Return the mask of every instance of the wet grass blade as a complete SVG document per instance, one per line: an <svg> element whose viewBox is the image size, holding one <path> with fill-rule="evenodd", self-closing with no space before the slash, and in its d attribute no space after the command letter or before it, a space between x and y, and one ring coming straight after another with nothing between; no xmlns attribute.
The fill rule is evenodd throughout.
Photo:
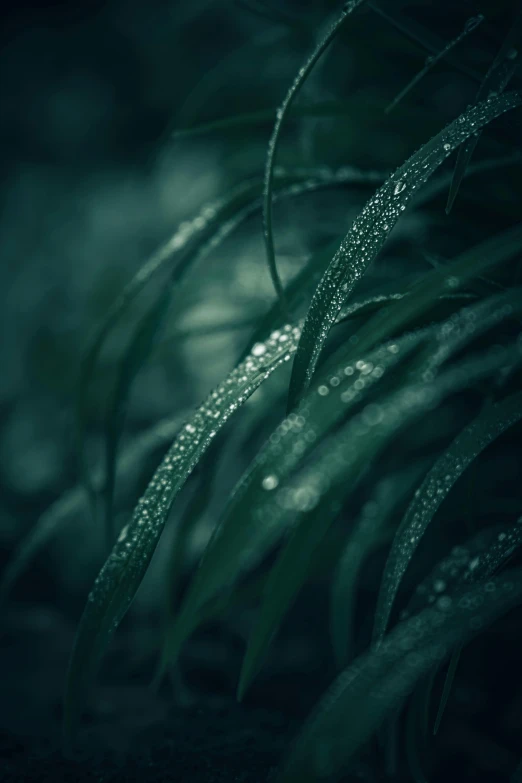
<svg viewBox="0 0 522 783"><path fill-rule="evenodd" d="M460 433L450 446L437 460L422 483L414 497L398 529L384 569L376 610L374 628L374 640L379 643L384 635L399 586L419 542L438 509L454 485L470 464L492 443L508 429L518 423L522 417L522 394L514 394L488 408Z"/></svg>
<svg viewBox="0 0 522 783"><path fill-rule="evenodd" d="M137 272L111 306L103 320L95 330L82 361L79 374L77 398L77 439L81 478L89 499L93 519L96 519L97 493L93 483L91 472L85 453L84 444L88 413L88 395L92 379L100 354L107 339L121 316L151 280L171 262L176 266L172 276L181 276L190 263L195 250L218 230L223 222L260 194L262 185L261 178L256 178L240 185L226 198L204 207L194 219L180 227L170 240L151 256Z"/></svg>
<svg viewBox="0 0 522 783"><path fill-rule="evenodd" d="M481 531L466 542L464 546L456 546L434 569L431 574L417 586L406 610L402 612L401 619L406 619L419 612L432 602L447 603L449 595L464 584L471 584L484 582L506 565L512 555L522 544L522 517L516 524L498 526ZM442 693L432 733L437 734L448 701L462 648L458 646L452 654L446 675ZM429 703L436 673L436 668L431 674L426 683L417 690L423 691L417 695L426 703ZM424 729L425 737L428 732Z"/></svg>
<svg viewBox="0 0 522 783"><path fill-rule="evenodd" d="M515 570L482 584L468 587L452 595L445 604L427 609L401 624L388 636L379 648L371 650L348 667L337 679L321 701L297 739L286 763L277 779L277 783L313 783L321 776L334 780L339 780L362 745L367 741L389 713L400 705L422 677L447 657L451 650L475 637L482 629L522 602L522 571Z"/></svg>
<svg viewBox="0 0 522 783"><path fill-rule="evenodd" d="M295 349L300 332L297 327L288 326L264 342L254 345L251 353L244 362L240 363L189 420L161 463L135 510L131 522L124 528L97 579L91 592L80 623L70 663L67 683L64 714L64 728L67 741L72 741L88 687L115 629L131 604L152 557L173 501L195 466L201 459L216 435L232 415L272 372L287 360Z"/></svg>
<svg viewBox="0 0 522 783"><path fill-rule="evenodd" d="M392 401L375 405L377 419L374 423L372 437L368 436L370 412L365 422L364 414L356 415L343 431L325 444L321 459L302 472L287 490L287 495L295 497L297 493L315 493L315 509L308 513L294 501L286 503L287 514L297 516L298 520L287 543L280 554L269 576L259 619L249 640L241 674L238 694L240 699L260 666L272 638L305 580L310 563L329 526L342 508L343 501L356 484L362 472L379 451L402 426L431 405L428 400L436 390L430 389L418 390L420 409L413 402L416 393L400 391ZM396 413L405 405L399 401L402 395L413 403L402 410L401 415ZM272 506L272 517L283 516L284 512L278 511ZM461 376L458 382L467 385L467 379ZM440 382L442 387L448 382L444 377ZM318 497L325 497L319 508ZM284 498L279 497L279 504L285 503ZM363 431L367 438L360 438ZM452 391L456 382L452 379ZM338 464L333 464L334 456Z"/></svg>
<svg viewBox="0 0 522 783"><path fill-rule="evenodd" d="M510 259L522 250L522 223L483 242L458 256L442 268L432 270L411 285L407 295L399 301L390 302L375 313L357 332L357 350L363 352L399 333L419 315L428 311L444 292L456 291L486 270L493 268Z"/></svg>
<svg viewBox="0 0 522 783"><path fill-rule="evenodd" d="M358 455L353 451L358 443L361 465L368 464L367 443L360 438L369 429L357 416L351 427L343 428L332 443L328 442L308 471L304 470L296 484L287 485L289 478L307 456L318 448L327 433L349 415L353 406L361 402L363 395L434 333L439 335L435 349L431 348L423 365L434 369L481 331L490 328L507 316L505 297L498 297L463 311L461 317L435 328L429 328L382 346L371 355L357 354L349 344L345 349L348 360L340 353L336 370L325 369L324 380L276 430L247 471L237 487L226 510L211 539L191 583L172 632L171 655L176 656L182 643L199 624L198 615L202 607L216 594L225 589L269 551L300 514L317 507L316 522L326 531L324 520L330 520L353 485L342 470L348 471L350 460ZM504 360L500 354L475 360L441 381L441 390L451 390L460 384L465 387L478 377L487 377L492 365L497 369ZM391 418L382 425L373 445L384 442L396 423L395 402L389 401ZM419 406L428 405L435 392L428 381L417 388ZM405 406L402 416L415 413L411 400L416 396L409 393L399 397L398 405ZM333 501L323 484L323 478L335 474ZM291 600L296 580L289 578L286 585L286 597ZM320 498L326 491L324 505Z"/></svg>
<svg viewBox="0 0 522 783"><path fill-rule="evenodd" d="M456 46L471 32L475 29L483 22L485 17L481 14L471 18L467 21L463 31L448 43L436 55L427 57L424 66L402 90L397 95L390 104L386 107L385 112L388 113L394 109L398 104L424 77L436 64L446 57L451 50Z"/></svg>
<svg viewBox="0 0 522 783"><path fill-rule="evenodd" d="M280 280L276 264L272 220L272 197L274 169L279 139L283 123L292 104L316 63L334 39L351 12L366 0L353 0L344 5L341 13L309 57L300 69L276 114L276 120L269 143L265 168L265 177L263 215L264 234L268 265L273 284L280 303L283 314L287 319L288 313L283 285Z"/></svg>
<svg viewBox="0 0 522 783"><path fill-rule="evenodd" d="M221 242L245 220L262 207L261 197L264 180L260 177L255 177L242 183L227 197L204 207L194 220L184 224L169 241L154 254L139 270L113 304L92 338L81 365L78 384L77 405L77 438L81 475L89 500L93 518L97 518L98 492L94 485L84 449L84 443L88 410L88 394L94 371L104 344L118 320L149 282L168 264L173 264L169 285L173 288L180 284L188 270ZM293 197L317 190L365 181L364 173L349 167L344 167L336 171L320 168L302 168L295 171L278 169L274 174L280 188L274 195L274 199ZM130 376L126 368L135 363L132 378L139 372L140 363L132 358L134 350L133 345L122 361L120 374ZM131 393L120 385L120 397ZM109 433L106 439L107 444L112 437ZM141 353L144 359L146 353L142 349ZM139 343L144 340L136 336Z"/></svg>
<svg viewBox="0 0 522 783"><path fill-rule="evenodd" d="M519 55L519 49L522 43L522 11L519 11L517 18L507 35L491 66L483 80L476 97L476 104L493 95L495 96L500 93L506 88L518 65ZM480 137L480 131L466 140L459 150L448 197L446 211L447 215L451 210L467 168Z"/></svg>
<svg viewBox="0 0 522 783"><path fill-rule="evenodd" d="M490 99L472 108L453 122L426 144L398 169L370 200L353 224L322 279L314 295L306 318L300 343L294 362L289 394L289 411L295 407L309 385L319 357L338 312L369 265L379 252L387 237L413 195L455 148L479 129L503 113L519 106L522 102L522 93L514 92Z"/></svg>
<svg viewBox="0 0 522 783"><path fill-rule="evenodd" d="M287 419L276 429L236 488L225 512L206 549L188 590L172 634L171 653L175 657L181 644L194 629L200 608L216 594L234 582L240 574L261 558L277 542L285 528L280 522L280 513L274 514L270 498L283 480L313 448L316 440L335 426L362 397L362 390L370 388L388 371L420 343L424 335L404 339L403 351L389 352L386 345L375 352L374 360L380 369L371 378L365 370L368 364L361 362L360 368L350 367L351 374L339 375L339 384L335 391L340 394L348 393L352 396L340 405L331 405L323 393L312 395L300 408L298 412ZM302 493L300 502L306 505L308 499L306 493ZM298 447L290 448L296 439L300 442Z"/></svg>

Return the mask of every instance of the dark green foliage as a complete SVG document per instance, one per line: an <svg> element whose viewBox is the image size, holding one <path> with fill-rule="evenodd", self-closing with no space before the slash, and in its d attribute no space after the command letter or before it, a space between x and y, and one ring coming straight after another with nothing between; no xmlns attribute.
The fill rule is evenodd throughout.
<svg viewBox="0 0 522 783"><path fill-rule="evenodd" d="M255 133L266 122L273 123L263 175L247 176L186 223L136 272L95 331L81 362L76 403L80 485L51 508L28 533L3 574L0 595L3 599L25 566L61 524L83 511L82 488L86 491L93 524L104 526L108 552L86 602L70 659L64 703L64 741L73 747L96 675L113 636L139 591L167 523L169 528L161 594L162 616L155 685L169 672L178 686L183 677L182 645L203 626L237 616L245 642L243 664L236 677L240 701L277 651L276 636L284 632L295 604L307 610L307 586L329 597L329 621L310 633L328 637L338 675L297 738L276 778L282 783L343 780L357 758L368 758L378 776L387 745L389 781L401 779L393 760L419 783L428 779L426 756L444 728L467 648L522 602L522 572L516 561L522 541L522 498L487 493L469 482L487 475L487 455L514 448L522 417L522 241L519 131L522 94L516 72L522 15L517 11L501 46L486 47L487 68L477 39L489 27L488 8L479 6L467 21L452 8L453 38L435 33L405 14L406 3L389 6L358 0L333 9L335 22L318 35L278 110L253 106L212 119L189 120L174 132L171 144L204 144L213 136ZM231 260L237 238L253 232L262 240L277 301L245 306L237 321L222 321L223 329L250 330L234 348L237 363L193 411L173 418L129 447L124 441L134 387L146 363L161 362L160 349L176 347L172 407L180 406L183 362L199 361L187 337L207 337L220 326L185 326L184 300L216 295L208 304L223 307L223 288L212 288L213 277L229 280L226 263L217 274L213 252ZM359 94L296 102L332 46L336 57L353 56L350 26L369 35L392 22L415 53L432 54L411 81L391 84L392 104L369 93L367 114ZM373 147L375 169L356 161L337 165L334 152L323 167L319 154L337 146L376 110L384 125L412 112L417 152L404 144L384 157ZM104 457L102 470L92 470L88 457L92 387L111 339L125 317L133 320L100 414ZM474 104L446 116L414 103L442 65L462 78L482 79ZM237 9L309 44L314 19L278 5L248 0ZM297 145L287 152L284 169L275 165L283 140L283 124L289 119L321 128L305 166ZM282 223L296 209L298 228L284 237L288 256L302 259L280 277L273 206L277 203ZM146 477L146 486L133 511L123 508L124 526L117 530L117 487L138 483ZM167 447L152 477L128 467L144 462L152 443ZM304 240L309 202L316 205L317 236ZM446 215L441 198L450 183L448 213L459 191L463 215ZM481 133L489 157L469 165ZM454 172L437 170L458 150ZM180 496L189 479L193 494L185 507ZM249 245L243 261L259 260ZM441 689L441 667L449 661ZM346 223L347 209L358 216Z"/></svg>

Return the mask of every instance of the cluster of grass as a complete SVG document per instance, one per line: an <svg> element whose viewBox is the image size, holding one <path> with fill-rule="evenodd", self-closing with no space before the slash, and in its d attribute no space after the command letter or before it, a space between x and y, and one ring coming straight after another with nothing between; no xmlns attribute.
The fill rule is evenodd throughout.
<svg viewBox="0 0 522 783"><path fill-rule="evenodd" d="M104 526L110 552L85 605L71 659L65 698L65 736L71 743L99 663L145 576L172 507L190 474L202 464L201 489L180 521L170 561L168 592L171 596L183 566L186 543L207 504L213 473L222 453L220 431L267 378L291 365L286 414L275 430L268 429L269 410L256 410L265 442L235 485L180 603L169 603L156 682L173 669L184 641L205 621L238 602L253 597L260 603L237 680L240 700L264 664L273 638L319 560L330 574L330 634L339 674L290 749L280 771L280 783L340 778L378 730L381 744L395 741L394 726L405 724L411 775L422 780L422 766L413 749L432 696L435 673L452 657L434 727L440 724L463 647L522 601L522 571L516 565L516 552L522 540L521 509L513 508L511 524L472 523L464 542L457 531L429 572L403 588L406 572L415 571L417 548L427 530L439 523L448 495L494 442L521 430L522 290L517 280L522 246L522 227L508 218L521 210L514 192L503 230L477 242L463 241L461 252L450 258L433 257L429 244L419 249L430 262L428 270L396 279L393 287L372 284L358 291L394 227L408 210L438 210L437 195L448 193L447 212L456 207L464 180L473 176L489 200L483 175L499 177L522 160L511 139L503 156L471 161L482 131L501 116L514 114L522 103L517 83L522 12L516 10L478 90L475 101L390 175L354 168L277 168L278 143L288 114L335 116L341 109L333 102L302 106L293 103L315 65L336 37L360 12L392 14L369 1L346 2L301 69L275 114L264 175L241 183L226 198L206 207L143 266L122 293L95 334L84 359L78 390L78 446L93 522ZM185 277L249 216L262 211L267 260L278 301L255 323L249 347L232 371L183 424L164 427L162 437L176 436L125 527L116 530L114 492L121 437L132 383L154 347ZM274 241L273 210L276 202L360 185L375 190L345 235L312 256L289 284L280 280ZM85 425L89 391L105 341L122 314L142 291L158 282L156 294L129 340L106 411L104 462L95 476L85 457ZM385 545L388 552L376 598L373 633L365 651L354 653L358 577L367 558ZM488 21L479 8L465 25L388 104L388 113L417 89L421 78L443 58L456 56L460 42ZM31 556L57 526L60 516L46 514L21 547L3 580L4 593ZM178 133L186 137L251 125L272 115L262 112L227 118ZM360 512L352 500L362 482L370 501ZM423 461L411 451L411 433L420 429ZM438 435L439 423L452 408L461 412ZM135 454L122 454L122 463L138 459L150 446L145 441ZM457 151L452 172L439 169ZM268 5L252 3L258 13L272 14ZM399 10L393 24L408 27Z"/></svg>

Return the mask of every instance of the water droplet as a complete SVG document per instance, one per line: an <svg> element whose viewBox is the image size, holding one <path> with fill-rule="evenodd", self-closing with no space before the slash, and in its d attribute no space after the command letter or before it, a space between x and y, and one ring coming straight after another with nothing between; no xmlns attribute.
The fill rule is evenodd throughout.
<svg viewBox="0 0 522 783"><path fill-rule="evenodd" d="M444 143L443 148L446 152L449 152L451 149L451 145L448 143Z"/></svg>
<svg viewBox="0 0 522 783"><path fill-rule="evenodd" d="M325 396L329 394L329 390L327 386L323 385L322 385L318 387L318 391L319 395L324 396Z"/></svg>
<svg viewBox="0 0 522 783"><path fill-rule="evenodd" d="M253 347L251 352L253 356L259 357L266 353L266 346L262 343L258 343L253 346Z"/></svg>
<svg viewBox="0 0 522 783"><path fill-rule="evenodd" d="M399 180L396 184L394 190L394 195L398 195L404 191L406 187L406 182L402 180Z"/></svg>
<svg viewBox="0 0 522 783"><path fill-rule="evenodd" d="M264 490L270 491L276 488L279 484L279 480L275 474L269 474L263 478L262 482L262 486Z"/></svg>

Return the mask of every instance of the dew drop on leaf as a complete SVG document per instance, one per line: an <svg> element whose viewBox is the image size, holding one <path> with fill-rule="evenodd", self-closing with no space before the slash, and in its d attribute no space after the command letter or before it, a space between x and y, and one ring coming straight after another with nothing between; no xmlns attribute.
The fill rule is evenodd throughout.
<svg viewBox="0 0 522 783"><path fill-rule="evenodd" d="M277 476L273 474L268 474L270 475L265 476L262 482L262 486L264 490L270 491L274 489L278 486L279 482Z"/></svg>

